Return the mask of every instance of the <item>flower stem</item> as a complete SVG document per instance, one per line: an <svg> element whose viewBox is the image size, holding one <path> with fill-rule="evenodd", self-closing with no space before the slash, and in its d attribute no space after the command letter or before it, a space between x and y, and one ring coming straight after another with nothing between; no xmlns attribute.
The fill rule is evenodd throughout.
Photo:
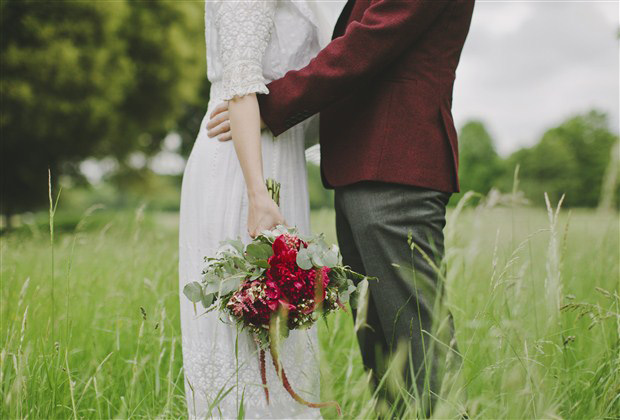
<svg viewBox="0 0 620 420"><path fill-rule="evenodd" d="M271 178L266 179L266 186L269 193L274 202L279 206L280 205L279 200L280 202L280 189L281 185L278 182Z"/></svg>

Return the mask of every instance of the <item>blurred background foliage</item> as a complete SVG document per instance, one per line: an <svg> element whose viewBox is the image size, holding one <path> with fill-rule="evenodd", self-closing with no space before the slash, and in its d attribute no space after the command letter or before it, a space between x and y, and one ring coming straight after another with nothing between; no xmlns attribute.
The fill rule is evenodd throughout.
<svg viewBox="0 0 620 420"><path fill-rule="evenodd" d="M618 161L619 157L618 136L611 131L606 114L593 110L584 114L571 117L556 127L548 129L534 146L521 149L504 158L498 155L492 138L481 121L470 121L461 128L459 139L460 163L459 172L462 192L471 190L487 195L493 188L503 192L510 192L513 188L515 172L518 166L518 187L533 204L544 206L544 193L547 192L552 202L557 202L564 193L566 196L564 205L568 207L618 207ZM459 200L463 193L453 195L452 202Z"/></svg>
<svg viewBox="0 0 620 420"><path fill-rule="evenodd" d="M27 0L18 2L2 2L0 11L1 27L2 115L0 121L2 136L2 213L9 214L33 209L46 202L47 187L45 179L49 167L56 181L62 175L74 182L85 183L79 165L86 158L112 157L121 176L109 178L121 187L129 178L144 179L139 168L131 172L131 155L137 151L148 157L157 153L166 134L175 131L181 134L197 132L196 114L206 106L206 91L203 7L197 2L151 1L147 2L115 1L113 8L104 2L84 2L64 1L44 2Z"/></svg>
<svg viewBox="0 0 620 420"><path fill-rule="evenodd" d="M144 2L118 0L113 8L103 2L37 2L25 0L0 3L1 86L2 110L0 117L3 225L47 205L47 175L50 168L55 191L59 182L65 187L63 207L68 209L100 203L111 209L128 208L147 202L150 209L177 211L183 163L190 151L208 102L209 88L206 72L203 26L203 5L199 2L174 2L159 0ZM460 174L462 191L474 190L486 196L491 190L512 191L515 169L519 166L520 189L534 205L543 205L543 192L548 192L553 201L566 194L566 206L618 208L618 135L612 131L605 113L593 110L570 118L545 132L536 144L505 157L498 155L494 140L481 120L467 122L460 130ZM331 206L333 193L322 188L319 168L308 165L312 209ZM463 194L455 194L451 203L457 202Z"/></svg>

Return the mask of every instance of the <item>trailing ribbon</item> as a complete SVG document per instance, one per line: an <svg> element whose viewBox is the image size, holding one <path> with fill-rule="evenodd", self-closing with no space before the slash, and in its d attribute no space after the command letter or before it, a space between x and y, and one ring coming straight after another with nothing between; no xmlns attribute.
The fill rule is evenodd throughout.
<svg viewBox="0 0 620 420"><path fill-rule="evenodd" d="M273 344L270 344L270 352L275 370L282 382L283 386L295 401L311 408L315 408L334 407L337 411L339 417L342 417L341 408L336 401L313 403L306 400L296 393L289 382L285 372L279 361L277 350ZM261 348L259 352L259 357L261 377L267 403L269 405L269 393L266 378L265 355L265 351Z"/></svg>
<svg viewBox="0 0 620 420"><path fill-rule="evenodd" d="M262 349L260 349L259 354L260 371L261 375L262 382L266 400L268 405L269 405L269 392L266 379L265 357L265 351Z"/></svg>

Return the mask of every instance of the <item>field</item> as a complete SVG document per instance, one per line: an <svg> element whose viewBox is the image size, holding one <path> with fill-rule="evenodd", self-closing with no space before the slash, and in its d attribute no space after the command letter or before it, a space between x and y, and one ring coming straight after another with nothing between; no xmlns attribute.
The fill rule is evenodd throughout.
<svg viewBox="0 0 620 420"><path fill-rule="evenodd" d="M34 220L20 231L2 236L0 360L0 418L176 418L185 416L178 314L177 251L177 216L173 213L150 212L142 209L115 212L97 209L85 212L79 223L63 223L62 198L52 239L48 227ZM464 365L449 374L451 378L436 416L456 418L466 411L470 418L620 418L620 293L618 214L604 214L583 210L553 212L527 207L452 209L446 231L448 247L446 289ZM346 418L376 418L377 407L361 363L350 315L343 313L330 319L329 328L321 325L322 397L340 401ZM324 231L331 242L336 241L331 211L313 212L313 230Z"/></svg>

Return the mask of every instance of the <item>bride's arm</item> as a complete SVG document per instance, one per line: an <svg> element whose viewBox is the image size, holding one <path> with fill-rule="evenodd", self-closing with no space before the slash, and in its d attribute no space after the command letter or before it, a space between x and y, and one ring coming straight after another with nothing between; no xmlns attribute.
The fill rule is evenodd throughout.
<svg viewBox="0 0 620 420"><path fill-rule="evenodd" d="M220 47L219 55L223 68L221 84L224 92L223 99L229 100L229 114L232 138L246 184L249 204L248 221L248 232L252 236L284 222L278 207L270 198L264 182L260 128L260 117L256 93L268 93L263 75L262 60L270 39L276 2L272 0L226 0L217 5L214 20Z"/></svg>
<svg viewBox="0 0 620 420"><path fill-rule="evenodd" d="M229 114L233 141L236 153L240 163L246 184L249 204L248 219L248 232L253 238L262 231L284 223L283 218L276 203L272 200L266 187L263 172L260 127L260 115L256 95L252 93L242 97L236 97L229 101Z"/></svg>

